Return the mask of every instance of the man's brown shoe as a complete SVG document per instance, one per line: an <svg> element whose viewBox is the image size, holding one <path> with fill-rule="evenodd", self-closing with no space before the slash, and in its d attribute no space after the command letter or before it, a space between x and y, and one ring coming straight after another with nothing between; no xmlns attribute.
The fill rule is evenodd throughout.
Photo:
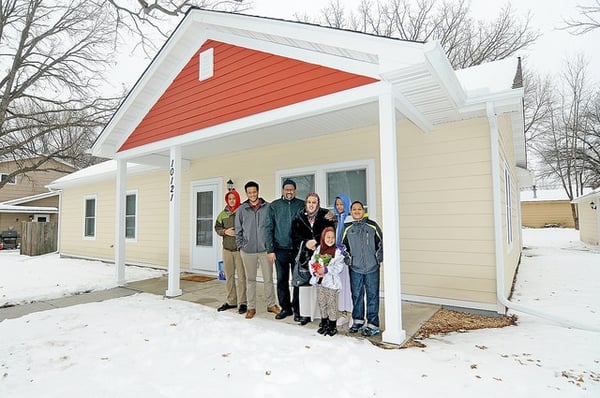
<svg viewBox="0 0 600 398"><path fill-rule="evenodd" d="M256 310L254 309L248 309L248 310L245 316L246 319L251 319L255 316L256 312Z"/></svg>
<svg viewBox="0 0 600 398"><path fill-rule="evenodd" d="M281 312L280 308L276 305L268 307L267 308L267 312L270 312L276 314L276 315L280 313Z"/></svg>

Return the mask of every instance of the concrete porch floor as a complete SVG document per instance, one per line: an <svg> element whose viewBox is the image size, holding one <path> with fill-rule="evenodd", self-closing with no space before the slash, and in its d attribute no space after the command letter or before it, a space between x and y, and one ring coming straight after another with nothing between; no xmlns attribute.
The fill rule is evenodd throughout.
<svg viewBox="0 0 600 398"><path fill-rule="evenodd" d="M172 299L181 300L201 304L215 309L225 302L226 298L225 287L225 282L215 279L203 282L180 280L181 295ZM413 336L418 330L441 306L408 302L402 301L402 315L403 327L406 332L407 339ZM128 283L126 288L148 293L164 296L168 285L167 276ZM264 303L263 286L262 282L257 282L257 310L256 317L270 319L274 322L285 322L289 324L296 324L291 316L282 320L275 320L274 314L266 312L266 307ZM384 309L385 301L382 297L380 301L380 312L381 328L385 331L385 324ZM338 328L339 334L355 337L363 337L347 333L347 324ZM318 320L299 327L318 329ZM381 342L381 334L370 339L375 342ZM232 309L231 312L237 311Z"/></svg>

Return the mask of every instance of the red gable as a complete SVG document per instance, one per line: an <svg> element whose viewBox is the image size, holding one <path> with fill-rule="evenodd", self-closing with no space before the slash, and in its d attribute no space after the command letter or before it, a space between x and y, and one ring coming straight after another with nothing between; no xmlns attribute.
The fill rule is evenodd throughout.
<svg viewBox="0 0 600 398"><path fill-rule="evenodd" d="M371 83L378 80L371 78L267 53L209 40L195 54L143 119L119 150L122 151L255 114ZM199 80L199 54L210 48L214 50L214 75L206 80Z"/></svg>

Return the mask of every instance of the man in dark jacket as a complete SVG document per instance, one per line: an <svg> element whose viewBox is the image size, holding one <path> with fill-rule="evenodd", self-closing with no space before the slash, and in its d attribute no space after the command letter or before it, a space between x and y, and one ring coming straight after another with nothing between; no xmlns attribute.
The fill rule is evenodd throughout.
<svg viewBox="0 0 600 398"><path fill-rule="evenodd" d="M290 179L286 179L283 183L282 188L282 197L270 203L271 232L273 247L273 252L268 253L269 261L274 262L276 266L277 278L277 294L281 312L274 317L277 319L283 319L293 314L296 322L300 322L299 305L299 287L293 287L293 296L290 300L290 291L289 284L290 276L295 264L295 258L299 248L293 245L291 229L292 227L292 221L296 214L303 210L305 205L304 201L296 197L296 182Z"/></svg>

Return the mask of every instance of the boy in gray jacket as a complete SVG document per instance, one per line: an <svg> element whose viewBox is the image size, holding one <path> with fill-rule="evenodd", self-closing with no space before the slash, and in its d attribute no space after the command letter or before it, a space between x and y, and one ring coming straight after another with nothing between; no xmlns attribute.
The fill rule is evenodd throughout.
<svg viewBox="0 0 600 398"><path fill-rule="evenodd" d="M343 242L349 255L346 260L349 267L353 306L352 316L353 320L352 326L348 329L349 333L356 333L360 331L364 336L373 336L380 333L379 322L379 296L380 274L380 264L383 260L383 243L381 230L377 223L364 216L365 212L363 204L359 201L354 201L351 206L351 214L353 221L344 225ZM365 309L364 296L366 292L366 304L367 326L364 321Z"/></svg>

